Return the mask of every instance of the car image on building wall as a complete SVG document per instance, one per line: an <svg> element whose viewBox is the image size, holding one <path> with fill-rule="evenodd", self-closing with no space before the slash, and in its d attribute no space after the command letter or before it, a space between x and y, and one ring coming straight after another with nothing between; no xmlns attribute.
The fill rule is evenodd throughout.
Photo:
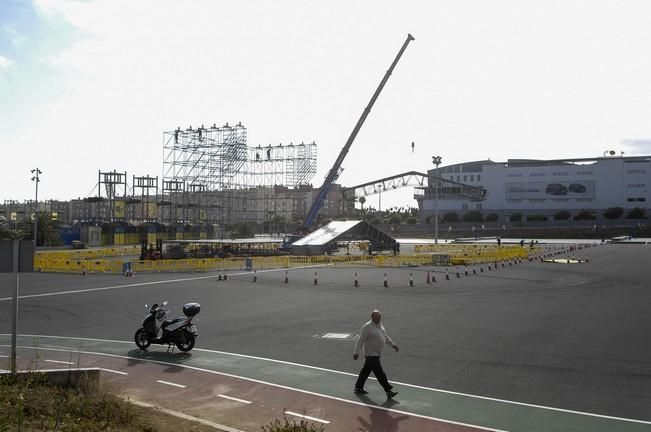
<svg viewBox="0 0 651 432"><path fill-rule="evenodd" d="M547 194L554 195L566 195L568 192L568 188L565 186L559 183L552 183L548 185L547 184L546 190L545 190Z"/></svg>
<svg viewBox="0 0 651 432"><path fill-rule="evenodd" d="M586 191L586 186L582 184L577 183L573 183L569 185L569 191L573 193L585 193Z"/></svg>

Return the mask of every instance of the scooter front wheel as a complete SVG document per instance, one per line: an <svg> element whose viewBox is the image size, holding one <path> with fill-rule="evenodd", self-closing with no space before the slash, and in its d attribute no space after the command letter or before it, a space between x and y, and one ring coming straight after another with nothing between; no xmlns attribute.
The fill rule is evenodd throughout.
<svg viewBox="0 0 651 432"><path fill-rule="evenodd" d="M195 335L190 332L186 330L184 332L183 339L184 337L184 342L177 342L176 346L177 346L180 351L185 352L192 350L195 344Z"/></svg>
<svg viewBox="0 0 651 432"><path fill-rule="evenodd" d="M145 350L150 346L150 342L148 339L146 330L144 328L140 328L140 329L136 331L134 338L136 344L140 349Z"/></svg>

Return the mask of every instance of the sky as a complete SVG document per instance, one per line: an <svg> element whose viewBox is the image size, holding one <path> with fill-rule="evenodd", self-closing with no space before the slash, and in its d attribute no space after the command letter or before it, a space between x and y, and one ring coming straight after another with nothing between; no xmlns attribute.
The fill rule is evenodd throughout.
<svg viewBox="0 0 651 432"><path fill-rule="evenodd" d="M318 170L311 183L319 187L409 32L414 36L348 153L338 183L351 186L412 170L424 172L432 167L431 156L440 154L443 166L472 160L522 158L546 159L596 157L611 149L629 155L651 154L651 3L646 0L561 0L359 1L83 0L0 0L0 201L34 199L35 187L30 169L40 168L39 199L69 199L94 195L99 170L126 172L130 176L163 176L163 132L182 127L242 122L247 127L249 146L316 141L318 145ZM382 193L382 206L415 205L412 188ZM377 196L367 198L367 206L377 206Z"/></svg>

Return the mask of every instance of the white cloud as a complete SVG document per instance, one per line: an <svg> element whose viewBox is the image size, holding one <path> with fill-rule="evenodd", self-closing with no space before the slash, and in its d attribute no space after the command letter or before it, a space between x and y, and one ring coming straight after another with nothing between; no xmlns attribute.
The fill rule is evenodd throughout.
<svg viewBox="0 0 651 432"><path fill-rule="evenodd" d="M0 72L9 68L14 62L10 59L1 55L0 56Z"/></svg>
<svg viewBox="0 0 651 432"><path fill-rule="evenodd" d="M2 26L2 32L7 36L14 48L21 48L29 38L25 35L20 33L13 28L9 26Z"/></svg>

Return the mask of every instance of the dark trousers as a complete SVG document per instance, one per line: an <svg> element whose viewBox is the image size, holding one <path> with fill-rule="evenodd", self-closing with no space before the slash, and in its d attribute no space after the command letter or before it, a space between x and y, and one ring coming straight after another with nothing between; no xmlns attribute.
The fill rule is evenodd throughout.
<svg viewBox="0 0 651 432"><path fill-rule="evenodd" d="M355 388L363 389L365 383L371 372L374 374L378 381L386 392L390 391L393 387L389 383L385 374L382 367L379 356L367 356L363 367L360 372L358 378L356 382Z"/></svg>

